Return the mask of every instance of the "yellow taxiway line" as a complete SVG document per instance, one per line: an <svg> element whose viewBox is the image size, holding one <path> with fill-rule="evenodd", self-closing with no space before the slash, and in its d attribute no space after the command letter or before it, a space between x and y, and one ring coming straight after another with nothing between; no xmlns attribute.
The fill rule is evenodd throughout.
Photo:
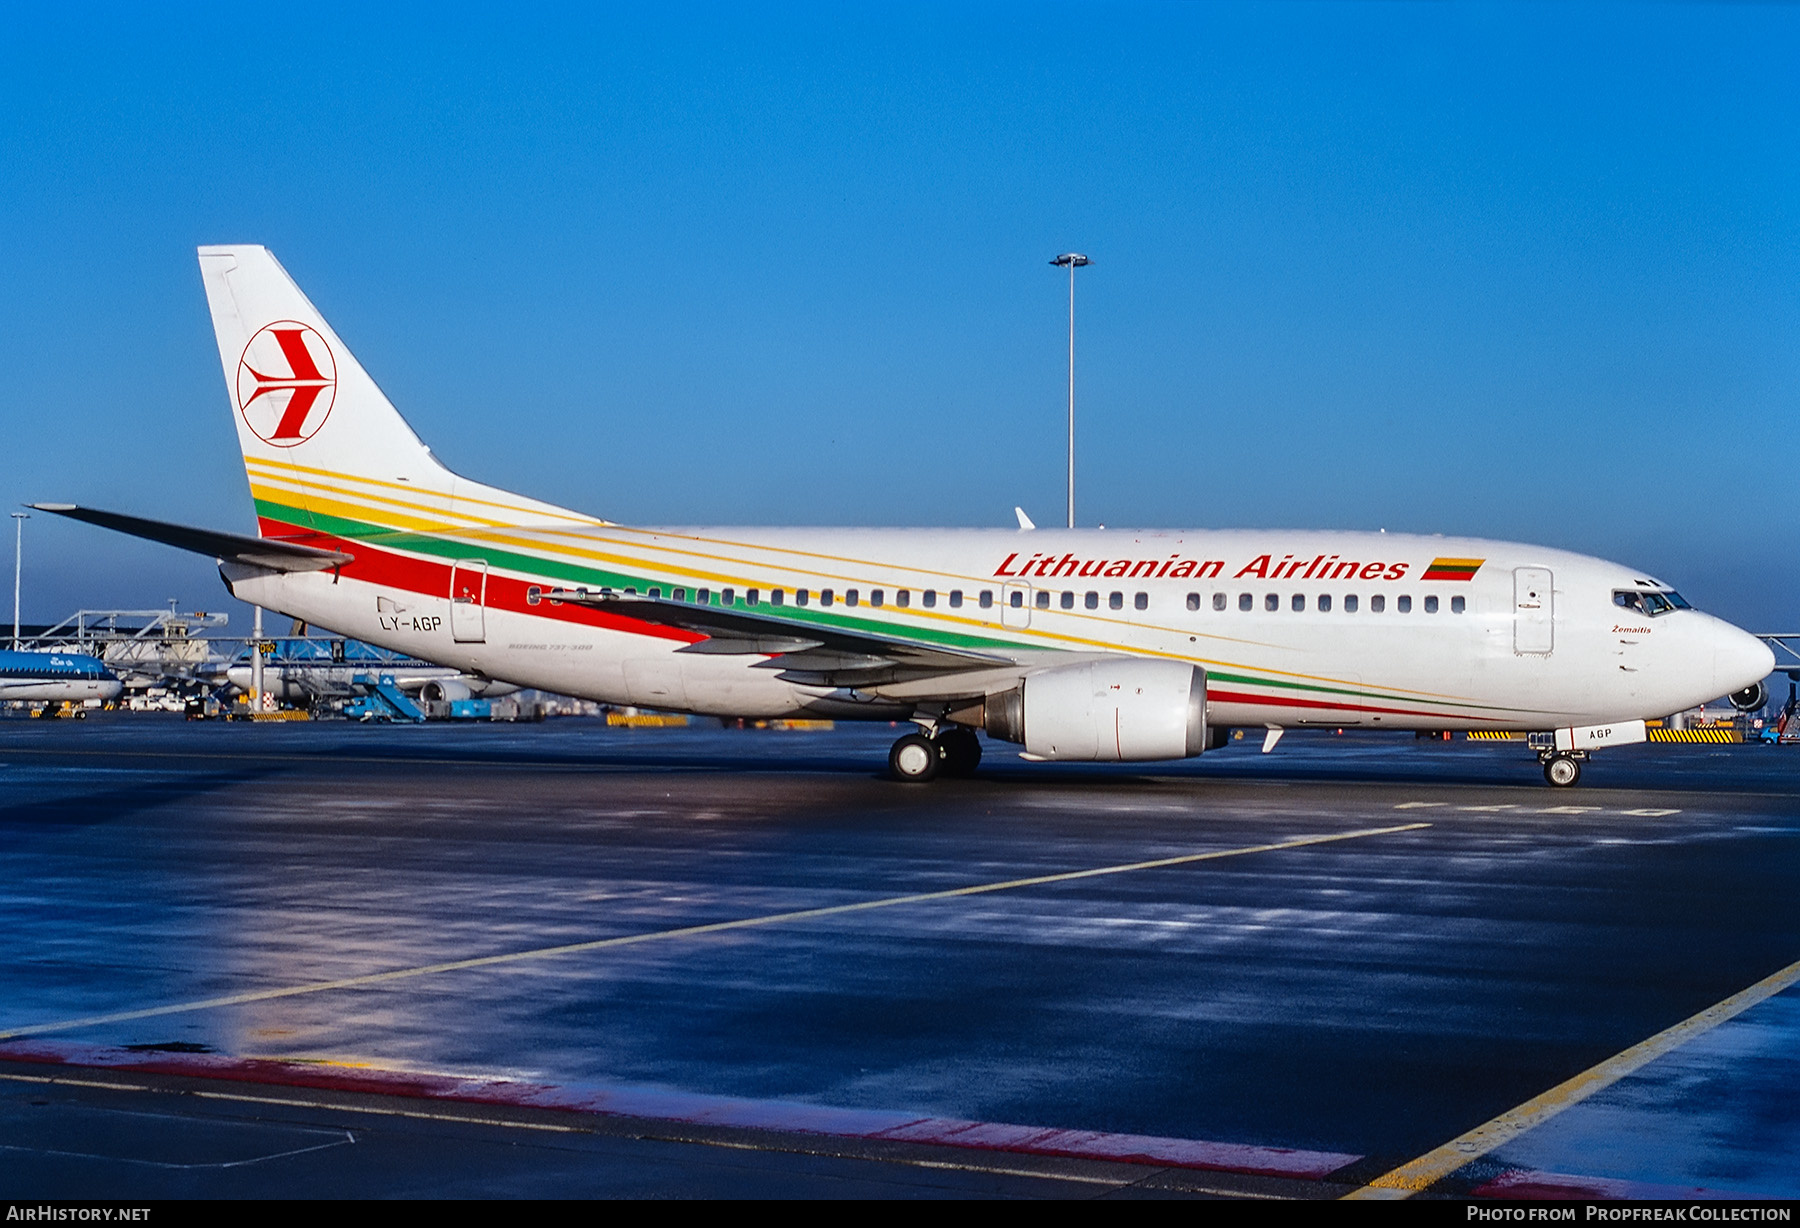
<svg viewBox="0 0 1800 1228"><path fill-rule="evenodd" d="M1684 1044L1712 1030L1754 1006L1800 982L1800 961L1796 961L1740 992L1656 1034L1509 1111L1345 1195L1351 1200L1393 1200L1409 1198L1469 1163L1492 1152Z"/></svg>

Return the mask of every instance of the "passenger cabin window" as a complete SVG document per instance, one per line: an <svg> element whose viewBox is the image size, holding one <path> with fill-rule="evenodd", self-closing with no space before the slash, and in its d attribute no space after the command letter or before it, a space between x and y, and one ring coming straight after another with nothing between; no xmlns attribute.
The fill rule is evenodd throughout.
<svg viewBox="0 0 1800 1228"><path fill-rule="evenodd" d="M1085 608L1092 610L1098 608L1099 604L1099 595L1097 591L1088 591L1085 595L1084 602Z"/></svg>
<svg viewBox="0 0 1800 1228"><path fill-rule="evenodd" d="M770 596L770 601L773 606L782 606L784 602L784 593L782 589L771 589Z"/></svg>
<svg viewBox="0 0 1800 1228"><path fill-rule="evenodd" d="M703 605L710 604L710 590L706 589L698 589L696 592L696 601ZM634 590L627 589L627 593Z"/></svg>
<svg viewBox="0 0 1800 1228"><path fill-rule="evenodd" d="M1304 612L1307 606L1307 602L1306 597L1302 594L1294 594L1291 599L1291 608L1293 612Z"/></svg>
<svg viewBox="0 0 1800 1228"><path fill-rule="evenodd" d="M753 607L759 604L760 600L760 590L752 588L746 591L746 604Z"/></svg>
<svg viewBox="0 0 1800 1228"><path fill-rule="evenodd" d="M934 608L937 603L937 594L935 590L924 590L922 597L922 603L925 608Z"/></svg>
<svg viewBox="0 0 1800 1228"><path fill-rule="evenodd" d="M845 592L844 597L846 605L853 607L859 605L859 591L855 589L850 589Z"/></svg>
<svg viewBox="0 0 1800 1228"><path fill-rule="evenodd" d="M1321 594L1317 599L1317 609L1321 612L1329 612L1332 608L1332 597L1328 594Z"/></svg>
<svg viewBox="0 0 1800 1228"><path fill-rule="evenodd" d="M1247 612L1253 609L1254 603L1254 598L1252 594L1248 593L1244 593L1239 596L1238 606L1240 610Z"/></svg>
<svg viewBox="0 0 1800 1228"><path fill-rule="evenodd" d="M963 603L963 592L960 590L952 590L949 594L949 601L948 603L951 608L960 608Z"/></svg>
<svg viewBox="0 0 1800 1228"><path fill-rule="evenodd" d="M534 606L541 602L543 590L541 586L533 585L528 587L526 595L527 603Z"/></svg>
<svg viewBox="0 0 1800 1228"><path fill-rule="evenodd" d="M1353 613L1357 612L1359 604L1359 599L1357 595L1353 594L1349 594L1344 596L1343 603L1343 610L1348 613Z"/></svg>
<svg viewBox="0 0 1800 1228"><path fill-rule="evenodd" d="M1398 613L1410 613L1412 609L1412 599L1410 595L1402 595L1397 598L1396 605Z"/></svg>
<svg viewBox="0 0 1800 1228"><path fill-rule="evenodd" d="M1035 604L1038 609L1049 609L1051 605L1051 595L1049 591L1045 590L1038 590L1035 595Z"/></svg>
<svg viewBox="0 0 1800 1228"><path fill-rule="evenodd" d="M1020 590L1015 590L1011 592L1009 599L1009 605L1016 609L1024 607L1024 593Z"/></svg>
<svg viewBox="0 0 1800 1228"><path fill-rule="evenodd" d="M1076 595L1074 591L1064 591L1061 595L1059 604L1062 609L1071 609L1075 608L1076 600Z"/></svg>
<svg viewBox="0 0 1800 1228"><path fill-rule="evenodd" d="M1429 614L1436 614L1439 610L1439 598L1435 595L1431 595L1424 598L1423 607L1425 612Z"/></svg>
<svg viewBox="0 0 1800 1228"><path fill-rule="evenodd" d="M870 605L878 608L884 606L884 590L876 589L871 591L870 596Z"/></svg>
<svg viewBox="0 0 1800 1228"><path fill-rule="evenodd" d="M721 604L728 607L734 604L735 598L735 590L730 588L722 589L720 596Z"/></svg>
<svg viewBox="0 0 1800 1228"><path fill-rule="evenodd" d="M1456 596L1451 598L1451 612L1455 614L1461 614L1465 612L1466 604L1465 598L1461 596Z"/></svg>
<svg viewBox="0 0 1800 1228"><path fill-rule="evenodd" d="M1272 612L1278 610L1280 605L1279 595L1271 593L1265 595L1264 604L1265 610Z"/></svg>
<svg viewBox="0 0 1800 1228"><path fill-rule="evenodd" d="M1369 607L1371 612L1376 613L1380 613L1384 611L1385 607L1385 595L1377 594L1371 596Z"/></svg>
<svg viewBox="0 0 1800 1228"><path fill-rule="evenodd" d="M1119 610L1123 608L1124 602L1123 592L1116 591L1109 594L1108 601L1108 608L1114 610Z"/></svg>
<svg viewBox="0 0 1800 1228"><path fill-rule="evenodd" d="M648 590L648 594L651 598L660 599L662 595L662 591L660 586L653 586Z"/></svg>
<svg viewBox="0 0 1800 1228"><path fill-rule="evenodd" d="M910 590L901 589L896 592L896 603L899 608L910 608Z"/></svg>
<svg viewBox="0 0 1800 1228"><path fill-rule="evenodd" d="M980 608L987 609L992 607L994 602L992 590L982 590L979 595L978 603Z"/></svg>
<svg viewBox="0 0 1800 1228"><path fill-rule="evenodd" d="M1227 596L1222 592L1213 594L1212 607L1215 611L1224 611L1227 607Z"/></svg>
<svg viewBox="0 0 1800 1228"><path fill-rule="evenodd" d="M819 601L821 606L826 607L833 605L834 601L834 590L830 589L823 589L819 595Z"/></svg>
<svg viewBox="0 0 1800 1228"><path fill-rule="evenodd" d="M1186 599L1186 608L1190 611L1198 611L1201 607L1201 601L1199 593L1188 593Z"/></svg>
<svg viewBox="0 0 1800 1228"><path fill-rule="evenodd" d="M803 607L807 606L809 601L809 591L803 588L795 590L795 605Z"/></svg>
<svg viewBox="0 0 1800 1228"><path fill-rule="evenodd" d="M1147 610L1149 602L1148 593L1140 591L1135 594L1134 599L1134 608L1137 610Z"/></svg>
<svg viewBox="0 0 1800 1228"><path fill-rule="evenodd" d="M671 593L672 599L679 602L686 602L688 594L686 588L674 588Z"/></svg>

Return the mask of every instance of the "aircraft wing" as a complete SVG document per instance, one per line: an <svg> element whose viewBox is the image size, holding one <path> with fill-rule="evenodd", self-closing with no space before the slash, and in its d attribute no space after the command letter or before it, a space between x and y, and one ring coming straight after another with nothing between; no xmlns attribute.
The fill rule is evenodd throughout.
<svg viewBox="0 0 1800 1228"><path fill-rule="evenodd" d="M926 643L894 635L820 625L737 608L691 604L658 597L583 589L555 589L544 592L546 599L598 608L642 621L699 632L709 637L676 651L706 655L759 655L768 658L752 667L776 670L783 680L807 685L871 688L885 693L898 684L903 690L934 694L981 693L993 674L1015 676L1022 671L1018 656ZM935 681L953 676L960 685L938 686Z"/></svg>
<svg viewBox="0 0 1800 1228"><path fill-rule="evenodd" d="M29 505L37 510L57 514L149 540L225 560L282 572L326 570L352 561L354 556L287 541L201 529L62 503L39 503Z"/></svg>

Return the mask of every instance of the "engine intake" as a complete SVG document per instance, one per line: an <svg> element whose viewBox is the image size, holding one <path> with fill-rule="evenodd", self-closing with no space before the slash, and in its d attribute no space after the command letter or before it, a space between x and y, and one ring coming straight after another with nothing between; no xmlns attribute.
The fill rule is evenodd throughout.
<svg viewBox="0 0 1800 1228"><path fill-rule="evenodd" d="M1088 761L1148 761L1190 757L1220 743L1209 738L1206 717L1206 675L1200 668L1174 661L1124 659L1058 667L1027 676L1018 688L987 697L982 721L990 736L1024 745L1028 755L1049 760Z"/></svg>
<svg viewBox="0 0 1800 1228"><path fill-rule="evenodd" d="M450 678L448 679L434 679L426 682L420 692L421 698L429 702L445 702L471 699L472 689L461 679Z"/></svg>
<svg viewBox="0 0 1800 1228"><path fill-rule="evenodd" d="M1764 707L1768 701L1768 693L1764 683L1760 681L1748 687L1733 693L1727 697L1730 703L1741 712L1754 712Z"/></svg>

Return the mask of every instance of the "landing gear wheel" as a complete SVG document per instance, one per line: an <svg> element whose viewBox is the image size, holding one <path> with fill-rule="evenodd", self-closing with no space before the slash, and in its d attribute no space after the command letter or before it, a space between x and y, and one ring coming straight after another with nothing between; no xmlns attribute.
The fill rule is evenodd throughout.
<svg viewBox="0 0 1800 1228"><path fill-rule="evenodd" d="M1579 781L1581 773L1580 761L1565 755L1555 755L1544 761L1544 775L1549 784L1556 787L1571 787Z"/></svg>
<svg viewBox="0 0 1800 1228"><path fill-rule="evenodd" d="M958 726L954 726L940 732L935 740L941 750L943 774L953 777L966 777L973 774L980 762L982 751L980 742L973 730Z"/></svg>
<svg viewBox="0 0 1800 1228"><path fill-rule="evenodd" d="M943 766L943 756L938 744L918 732L902 736L892 746L889 757L890 771L896 779L905 782L925 783L935 778Z"/></svg>

